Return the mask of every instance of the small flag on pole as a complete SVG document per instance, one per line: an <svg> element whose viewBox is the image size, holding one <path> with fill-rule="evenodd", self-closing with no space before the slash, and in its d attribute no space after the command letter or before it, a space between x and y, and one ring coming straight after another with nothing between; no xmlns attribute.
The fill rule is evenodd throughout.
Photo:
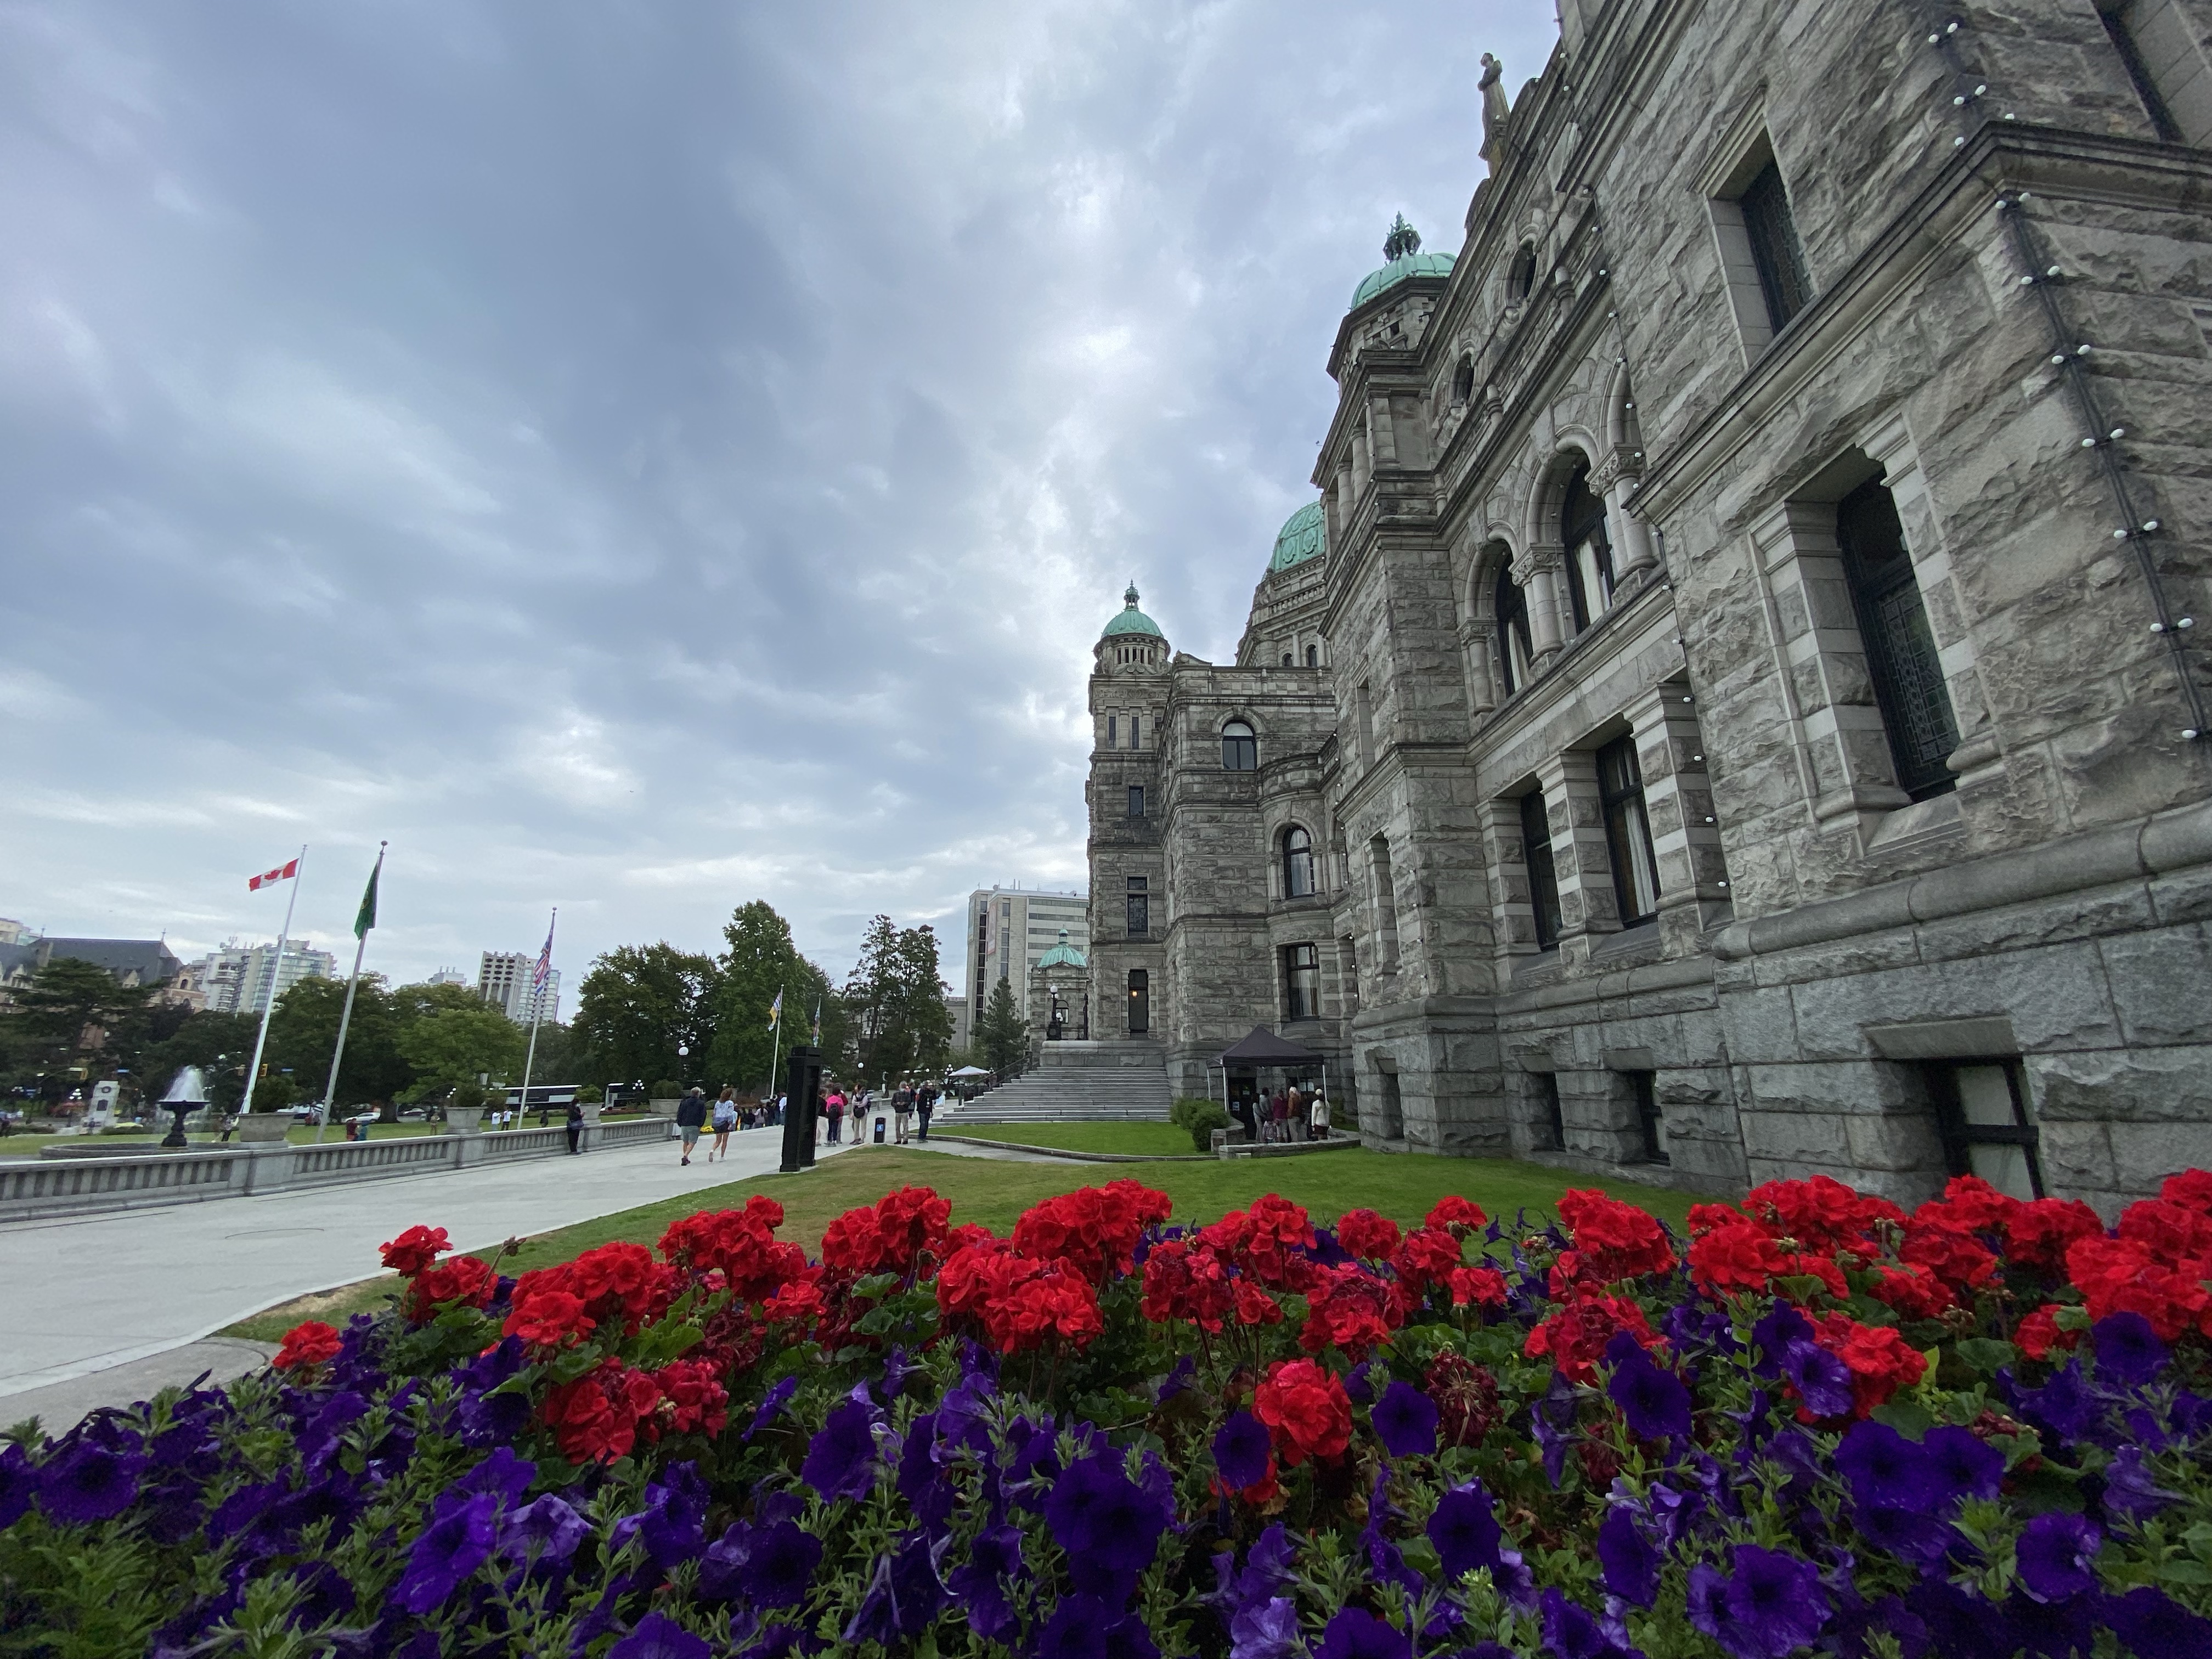
<svg viewBox="0 0 2212 1659"><path fill-rule="evenodd" d="M821 1025L821 1000L817 996L817 1001L812 1021L811 1042L814 1046L818 1047L820 1042Z"/></svg>
<svg viewBox="0 0 2212 1659"><path fill-rule="evenodd" d="M553 927L550 924L548 937L534 967L532 979L532 993L534 998L542 999L550 973L550 958L554 939Z"/></svg>
<svg viewBox="0 0 2212 1659"><path fill-rule="evenodd" d="M365 940L366 933L373 929L376 924L378 895L382 855L381 851L366 888L354 927L356 940Z"/></svg>
<svg viewBox="0 0 2212 1659"><path fill-rule="evenodd" d="M779 1026L783 994L780 989L778 994L772 1004L769 1011L769 1025L772 1030Z"/></svg>
<svg viewBox="0 0 2212 1659"><path fill-rule="evenodd" d="M250 878L248 882L249 890L258 890L261 888L285 879L296 878L300 860L295 857L278 867Z"/></svg>

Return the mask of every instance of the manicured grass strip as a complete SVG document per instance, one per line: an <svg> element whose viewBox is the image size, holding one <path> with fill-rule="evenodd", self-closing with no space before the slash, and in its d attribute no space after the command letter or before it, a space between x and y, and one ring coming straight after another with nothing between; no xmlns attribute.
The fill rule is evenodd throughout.
<svg viewBox="0 0 2212 1659"><path fill-rule="evenodd" d="M1522 1207L1547 1217L1568 1187L1595 1185L1681 1229L1693 1196L1630 1183L1604 1183L1516 1162L1391 1155L1359 1149L1309 1158L1103 1166L1004 1162L914 1150L872 1147L836 1157L808 1174L763 1176L702 1190L534 1237L498 1264L508 1274L563 1261L601 1243L626 1239L653 1246L672 1220L701 1210L740 1207L750 1194L763 1193L784 1206L786 1219L779 1235L817 1254L823 1231L836 1217L905 1185L928 1185L951 1201L953 1223L978 1222L1005 1236L1023 1212L1043 1198L1116 1179L1134 1178L1171 1196L1176 1222L1209 1222L1272 1191L1309 1208L1316 1222L1328 1224L1350 1208L1370 1208L1404 1224L1418 1224L1440 1197L1463 1194L1510 1223ZM339 1324L354 1312L374 1310L398 1283L387 1273L313 1298L282 1305L229 1327L222 1334L273 1342L307 1317ZM469 1238L465 1218L441 1215L419 1197L424 1212L393 1218L394 1230L421 1221Z"/></svg>
<svg viewBox="0 0 2212 1659"><path fill-rule="evenodd" d="M1194 1146L1188 1133L1171 1124L1158 1122L1082 1122L1003 1124L964 1124L957 1119L939 1121L932 1129L985 1140L1086 1152L1133 1154L1158 1157L1193 1155Z"/></svg>

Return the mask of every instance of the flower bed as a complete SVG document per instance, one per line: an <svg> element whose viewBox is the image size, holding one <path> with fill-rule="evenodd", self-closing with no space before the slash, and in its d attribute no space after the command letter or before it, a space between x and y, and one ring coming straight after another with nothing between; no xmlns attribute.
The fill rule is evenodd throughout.
<svg viewBox="0 0 2212 1659"><path fill-rule="evenodd" d="M945 1200L910 1187L833 1223L817 1263L778 1238L774 1201L678 1220L653 1250L618 1242L514 1280L417 1226L384 1248L407 1287L390 1312L292 1331L270 1376L93 1417L58 1441L0 1451L0 1652L407 1656L523 1654L640 1659L828 1653L1351 1659L1648 1656L2212 1655L2211 1174L2190 1171L2106 1229L2079 1203L2013 1200L1967 1177L1912 1214L1820 1178L1692 1210L1687 1239L1601 1193L1569 1193L1556 1223L1498 1222L1448 1198L1415 1230L1355 1210L1329 1232L1274 1196L1201 1228L1169 1227L1165 1197L1127 1180L1038 1203L1005 1239L952 1222Z"/></svg>

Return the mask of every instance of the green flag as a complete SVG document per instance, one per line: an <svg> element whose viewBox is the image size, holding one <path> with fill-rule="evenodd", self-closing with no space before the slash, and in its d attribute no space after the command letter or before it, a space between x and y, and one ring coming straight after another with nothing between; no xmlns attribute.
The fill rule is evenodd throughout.
<svg viewBox="0 0 2212 1659"><path fill-rule="evenodd" d="M362 939L376 925L378 887L383 854L380 849L379 858L367 885L353 929L357 939Z"/></svg>

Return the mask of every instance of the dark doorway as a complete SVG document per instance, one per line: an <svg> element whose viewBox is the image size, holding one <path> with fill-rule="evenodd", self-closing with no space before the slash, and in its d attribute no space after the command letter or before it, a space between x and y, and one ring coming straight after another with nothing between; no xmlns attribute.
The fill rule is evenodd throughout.
<svg viewBox="0 0 2212 1659"><path fill-rule="evenodd" d="M1149 1027L1149 995L1148 975L1146 970L1130 970L1127 978L1127 1031L1132 1036L1147 1034Z"/></svg>

